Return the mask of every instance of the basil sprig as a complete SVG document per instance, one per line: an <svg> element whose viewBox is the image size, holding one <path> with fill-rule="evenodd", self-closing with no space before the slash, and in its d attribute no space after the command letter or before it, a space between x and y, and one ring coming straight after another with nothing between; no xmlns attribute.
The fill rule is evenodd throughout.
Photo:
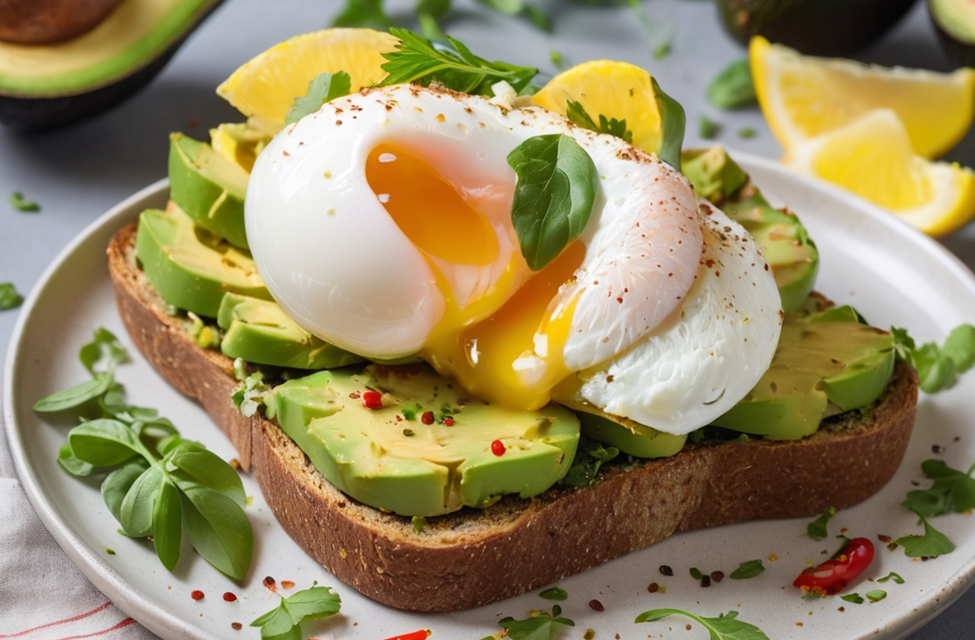
<svg viewBox="0 0 975 640"><path fill-rule="evenodd" d="M518 237L522 253L531 269L537 271L556 258L567 245L581 235L591 216L599 183L596 167L586 151L571 137L561 134L550 134L529 138L508 154L507 161L517 174L512 207L512 223Z"/></svg>
<svg viewBox="0 0 975 640"><path fill-rule="evenodd" d="M287 598L282 597L277 607L249 623L253 627L260 627L262 640L303 640L300 625L304 621L327 618L339 612L341 604L340 596L329 587L316 586L298 592Z"/></svg>
<svg viewBox="0 0 975 640"><path fill-rule="evenodd" d="M93 379L39 400L33 407L38 412L76 411L82 423L69 431L67 443L60 448L58 463L70 475L81 477L105 473L101 486L104 501L128 537L152 537L157 557L172 572L179 559L183 533L191 544L211 565L232 578L243 580L253 554L253 533L245 510L246 498L240 476L228 463L197 442L181 438L175 426L155 410L127 404L123 386L115 380L115 367L128 359L126 351L112 333L102 327L96 331L94 340L82 347L79 357Z"/></svg>

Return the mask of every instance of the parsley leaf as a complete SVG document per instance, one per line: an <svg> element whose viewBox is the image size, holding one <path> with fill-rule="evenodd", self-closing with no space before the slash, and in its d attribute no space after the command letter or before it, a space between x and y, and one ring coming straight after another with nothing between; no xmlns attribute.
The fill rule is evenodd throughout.
<svg viewBox="0 0 975 640"><path fill-rule="evenodd" d="M36 202L25 200L22 192L17 191L10 194L8 198L8 202L15 210L20 212L31 213L40 211L40 205Z"/></svg>
<svg viewBox="0 0 975 640"><path fill-rule="evenodd" d="M320 74L308 83L306 94L295 99L285 118L285 124L291 124L298 121L303 117L318 110L322 105L334 99L347 95L351 92L351 77L345 71L339 71L333 74L326 72Z"/></svg>
<svg viewBox="0 0 975 640"><path fill-rule="evenodd" d="M908 557L935 557L952 552L955 547L945 535L931 526L925 517L919 515L921 523L924 527L924 534L900 537L894 542L904 547L905 553Z"/></svg>
<svg viewBox="0 0 975 640"><path fill-rule="evenodd" d="M7 282L8 283L0 283L0 311L13 309L18 307L22 304L24 299L16 290L15 286L11 283Z"/></svg>
<svg viewBox="0 0 975 640"><path fill-rule="evenodd" d="M276 608L251 622L249 626L261 628L261 636L263 640L279 639L302 640L300 625L304 621L327 618L339 612L341 604L340 596L329 587L316 586L296 593L289 597L282 597Z"/></svg>
<svg viewBox="0 0 975 640"><path fill-rule="evenodd" d="M384 86L406 83L426 85L436 81L449 88L459 92L489 96L493 95L491 88L496 82L505 81L518 92L525 88L537 73L537 69L517 66L502 62L489 62L476 56L464 45L455 39L447 36L452 51L436 49L430 41L409 30L393 27L389 31L401 40L396 50L381 54L388 61L381 66L389 75L377 85Z"/></svg>
<svg viewBox="0 0 975 640"><path fill-rule="evenodd" d="M632 143L633 132L628 130L626 124L626 120L618 120L615 118L608 119L603 114L599 114L599 124L597 125L585 109L579 102L568 100L567 103L566 115L574 124L598 133L604 133L612 135L622 139L628 143Z"/></svg>
<svg viewBox="0 0 975 640"><path fill-rule="evenodd" d="M916 348L915 341L908 334L906 330L901 328L892 328L895 352L899 358L911 364L918 372L921 389L928 394L951 388L957 381L957 374L965 372L975 364L975 325L963 324L954 329L947 337L943 346L939 348L936 343L928 343Z"/></svg>
<svg viewBox="0 0 975 640"><path fill-rule="evenodd" d="M562 611L560 605L553 605L551 614L545 611L532 612L531 617L524 620L516 620L509 616L499 621L500 626L507 630L507 637L513 640L548 640L551 636L557 625L574 626L574 621L560 616Z"/></svg>
<svg viewBox="0 0 975 640"><path fill-rule="evenodd" d="M569 486L579 488L594 485L597 480L597 475L602 465L619 456L619 450L615 447L604 447L602 443L587 438L580 441L576 456L569 470L563 479L563 483Z"/></svg>
<svg viewBox="0 0 975 640"><path fill-rule="evenodd" d="M910 491L902 505L921 516L930 517L950 512L960 513L975 508L975 480L970 477L975 468L974 464L967 473L950 468L941 460L930 459L923 462L921 466L924 475L935 481L930 488Z"/></svg>
<svg viewBox="0 0 975 640"><path fill-rule="evenodd" d="M827 511L818 518L807 525L807 535L814 540L820 540L826 538L828 534L826 526L829 520L834 516L836 512L835 508L831 507Z"/></svg>
<svg viewBox="0 0 975 640"><path fill-rule="evenodd" d="M758 103L751 72L749 60L745 58L731 63L720 72L713 80L707 90L708 100L716 107L727 110L751 106Z"/></svg>
<svg viewBox="0 0 975 640"><path fill-rule="evenodd" d="M580 236L588 223L599 187L599 178L594 164L588 153L572 138L563 134L550 134L529 138L507 155L507 163L515 170L517 177L512 205L512 223L519 240L521 251L531 269L537 271L556 258L568 244Z"/></svg>
<svg viewBox="0 0 975 640"><path fill-rule="evenodd" d="M716 618L708 618L678 609L657 609L642 613L635 619L636 623L656 621L671 615L681 615L694 619L707 629L710 635L710 640L769 640L768 636L756 626L738 619L738 611L731 611Z"/></svg>
<svg viewBox="0 0 975 640"><path fill-rule="evenodd" d="M766 570L761 559L757 559L740 563L739 567L731 573L729 577L736 580L753 578Z"/></svg>

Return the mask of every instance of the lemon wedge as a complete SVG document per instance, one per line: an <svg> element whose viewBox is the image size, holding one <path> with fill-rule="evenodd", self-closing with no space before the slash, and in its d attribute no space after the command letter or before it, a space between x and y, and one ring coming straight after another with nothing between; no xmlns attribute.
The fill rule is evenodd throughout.
<svg viewBox="0 0 975 640"><path fill-rule="evenodd" d="M387 74L380 66L387 61L381 55L394 49L400 40L390 34L367 29L334 28L297 36L276 45L253 58L239 68L217 88L217 93L249 118L255 126L273 134L282 128L287 114L295 98L306 95L309 82L324 72L334 73L344 71L350 75L352 91L356 91L383 78Z"/></svg>
<svg viewBox="0 0 975 640"><path fill-rule="evenodd" d="M941 236L950 233L975 218L975 173L955 163L932 162L913 153L908 129L895 112L889 109L879 109L870 112L837 129L806 141L790 150L782 160L785 164L798 172L827 180L890 210L900 218L932 236Z"/></svg>
<svg viewBox="0 0 975 640"><path fill-rule="evenodd" d="M661 120L655 97L650 74L639 67L625 62L606 60L594 60L577 65L556 76L532 97L532 102L562 115L566 115L568 101L579 102L592 119L597 122L600 115L608 119L625 120L626 129L632 133L632 144L650 152L658 152L661 138Z"/></svg>
<svg viewBox="0 0 975 640"><path fill-rule="evenodd" d="M804 56L786 46L770 44L764 37L757 36L751 39L749 50L753 79L761 108L772 131L787 152L808 139L846 124L868 112L880 108L893 109L903 121L914 151L925 158L936 158L951 149L967 132L975 115L975 70L963 68L949 74L898 67L889 68L865 65L854 61Z"/></svg>

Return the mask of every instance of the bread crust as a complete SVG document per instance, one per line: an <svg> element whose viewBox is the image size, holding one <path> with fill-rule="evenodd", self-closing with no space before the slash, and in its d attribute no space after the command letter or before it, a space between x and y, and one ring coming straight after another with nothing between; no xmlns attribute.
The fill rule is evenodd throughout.
<svg viewBox="0 0 975 640"><path fill-rule="evenodd" d="M356 502L332 487L276 424L257 415L248 420L237 411L230 398L236 385L232 360L217 351L200 349L186 332L188 321L166 314L166 306L139 269L134 256L136 225L121 228L108 247L108 261L120 315L133 342L163 377L185 395L199 402L237 449L243 469L252 469L265 497L283 528L308 554L339 579L380 603L407 610L431 612L464 610L515 596L662 540L674 533L750 520L818 515L830 507L841 509L857 504L877 492L894 474L906 451L916 412L917 376L910 366L898 361L891 384L867 415L853 411L833 419L813 435L795 443L752 438L745 442L689 444L674 457L607 467L596 485L581 489L558 486L531 500L509 496L485 510L468 509L431 519L423 532L415 531L409 518L388 514Z"/></svg>

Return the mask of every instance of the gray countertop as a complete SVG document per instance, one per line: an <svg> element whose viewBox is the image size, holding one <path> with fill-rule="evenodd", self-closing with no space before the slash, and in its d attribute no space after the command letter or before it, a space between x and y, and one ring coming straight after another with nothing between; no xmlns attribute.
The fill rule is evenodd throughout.
<svg viewBox="0 0 975 640"><path fill-rule="evenodd" d="M285 0L227 0L185 44L170 64L147 89L114 110L74 127L36 135L17 134L0 126L0 282L12 282L23 295L30 293L44 270L71 239L117 202L166 175L167 135L174 130L205 139L209 128L224 121L240 121L240 115L216 96L213 89L241 63L278 42L296 34L325 27L340 8L339 1ZM648 69L686 109L688 117L687 145L701 143L696 126L702 114L723 125L718 141L731 148L774 159L782 152L757 108L722 113L705 101L705 88L720 69L746 52L720 29L714 5L706 0L647 0L643 6L657 34L673 33L672 52L661 61L652 57L652 38L630 8L553 1L544 4L553 16L554 32L541 33L524 20L509 18L470 2L461 2L442 26L482 57L541 67L548 76L556 73L549 54L557 50L569 65L595 58L623 59ZM904 21L878 43L857 57L881 64L949 70L921 2ZM913 636L912 640L970 637L975 626L975 591L971 591ZM975 263L975 227L969 227L942 241L971 268ZM7 195L17 190L43 207L39 213L18 213L6 204ZM975 167L975 136L969 135L947 158ZM0 356L5 355L18 311L0 312ZM390 3L393 16L409 16L410 3ZM741 139L736 132L745 126L757 130L756 137Z"/></svg>

